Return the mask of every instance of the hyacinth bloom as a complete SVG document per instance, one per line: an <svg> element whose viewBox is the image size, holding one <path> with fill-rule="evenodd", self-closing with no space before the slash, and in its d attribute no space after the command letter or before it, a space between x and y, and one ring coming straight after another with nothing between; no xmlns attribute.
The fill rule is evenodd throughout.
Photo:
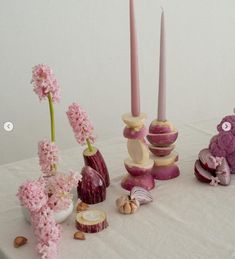
<svg viewBox="0 0 235 259"><path fill-rule="evenodd" d="M41 169L41 171L45 174L50 175L54 172L52 171L56 171L56 166L54 166L58 163L59 159L59 154L58 156L59 151L58 148L55 143L52 142L46 139L44 139L38 143L38 150L39 162Z"/></svg>
<svg viewBox="0 0 235 259"><path fill-rule="evenodd" d="M48 259L52 259L56 258L58 246L61 236L61 228L55 221L53 214L53 212L47 203L48 201L48 195L45 191L45 187L46 183L42 177L37 180L33 181L29 181L20 186L17 195L23 206L29 210L31 218L31 222L35 236L38 242L37 250L41 255L42 258Z"/></svg>
<svg viewBox="0 0 235 259"><path fill-rule="evenodd" d="M60 98L60 88L58 83L53 73L52 69L48 66L43 64L40 64L33 67L32 76L32 83L34 88L34 92L38 95L40 100L47 99L49 94L50 95L53 102L59 102Z"/></svg>
<svg viewBox="0 0 235 259"><path fill-rule="evenodd" d="M55 102L59 102L60 98L60 88L58 83L53 73L52 69L48 66L43 64L40 64L33 67L31 84L32 82L34 89L34 91L38 96L40 100L47 99L48 99L50 112L51 124L51 141L55 143L55 129L54 110L53 103Z"/></svg>
<svg viewBox="0 0 235 259"><path fill-rule="evenodd" d="M53 212L49 206L45 204L38 213L32 213L31 216L31 221L34 233L37 240L38 241L37 248L38 253L41 254L42 259L44 258L47 259L52 259L56 258L58 249L59 242L61 238L61 226L56 223L54 217Z"/></svg>
<svg viewBox="0 0 235 259"><path fill-rule="evenodd" d="M49 194L48 206L55 211L66 209L70 206L73 195L71 194L71 190L76 187L79 180L80 180L78 176L72 171L70 171L69 174L62 173L58 172L57 173L56 175L48 179L47 187L50 195Z"/></svg>
<svg viewBox="0 0 235 259"><path fill-rule="evenodd" d="M93 144L95 139L94 134L94 129L92 124L88 117L87 113L86 112L79 104L73 103L73 104L69 106L68 111L66 112L71 126L72 128L76 139L79 144L83 145L87 143L89 150L92 151L93 149L91 145L92 142Z"/></svg>
<svg viewBox="0 0 235 259"><path fill-rule="evenodd" d="M47 195L45 191L45 186L46 184L43 178L39 178L38 180L32 181L28 181L23 184L19 188L17 195L21 203L21 205L28 209L32 212L36 212L39 210L47 203L48 199Z"/></svg>

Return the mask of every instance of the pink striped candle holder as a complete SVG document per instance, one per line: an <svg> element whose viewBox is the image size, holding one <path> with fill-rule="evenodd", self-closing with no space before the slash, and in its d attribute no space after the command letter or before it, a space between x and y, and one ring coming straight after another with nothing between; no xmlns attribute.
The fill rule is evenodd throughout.
<svg viewBox="0 0 235 259"><path fill-rule="evenodd" d="M135 186L139 186L149 190L153 189L155 186L154 177L151 175L154 162L151 158L150 160L150 155L149 150L144 138L145 138L147 134L147 130L144 125L146 118L146 114L142 113L138 116L134 117L129 113L122 115L122 119L126 125L123 132L124 137L127 138L127 145L128 151L130 158L125 159L124 163L125 167L128 172L128 174L123 178L121 182L121 186L125 189L129 191Z"/></svg>
<svg viewBox="0 0 235 259"><path fill-rule="evenodd" d="M175 152L173 152L175 145L174 144L178 136L178 132L169 121L162 121L154 120L150 125L149 129L149 133L147 136L148 141L151 143L148 147L152 154L151 158L154 160L154 165L152 169L152 175L155 179L162 180L167 180L175 178L179 176L180 172L178 167L175 162L178 161L178 154Z"/></svg>

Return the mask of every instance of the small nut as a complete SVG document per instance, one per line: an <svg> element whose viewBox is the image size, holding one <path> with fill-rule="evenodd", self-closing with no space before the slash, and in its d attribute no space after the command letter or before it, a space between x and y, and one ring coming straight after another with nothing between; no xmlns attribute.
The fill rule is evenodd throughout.
<svg viewBox="0 0 235 259"><path fill-rule="evenodd" d="M78 231L74 233L74 239L79 240L85 240L86 238L85 239L85 234L83 233L84 232Z"/></svg>
<svg viewBox="0 0 235 259"><path fill-rule="evenodd" d="M14 247L17 248L22 246L26 244L28 240L23 236L17 236L14 240Z"/></svg>
<svg viewBox="0 0 235 259"><path fill-rule="evenodd" d="M81 203L78 203L77 208L76 207L77 212L84 211L88 209L89 205L83 202L79 202Z"/></svg>

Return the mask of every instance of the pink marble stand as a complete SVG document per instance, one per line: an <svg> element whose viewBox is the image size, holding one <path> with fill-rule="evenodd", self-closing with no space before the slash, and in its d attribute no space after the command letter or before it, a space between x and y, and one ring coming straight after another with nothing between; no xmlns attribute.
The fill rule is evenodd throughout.
<svg viewBox="0 0 235 259"><path fill-rule="evenodd" d="M151 157L154 161L154 165L152 169L152 174L155 179L162 180L167 180L175 178L179 176L180 172L178 167L175 162L178 161L178 154L173 151L175 147L174 144L178 136L178 131L174 128L170 122L166 121L162 121L154 120L151 124L149 128L149 133L147 136L148 141L152 144L149 144L149 149L153 155Z"/></svg>
<svg viewBox="0 0 235 259"><path fill-rule="evenodd" d="M138 117L134 117L128 113L122 116L122 119L126 125L123 132L124 137L127 138L127 145L128 151L130 158L125 159L124 163L125 167L128 172L128 174L123 178L121 182L121 186L125 189L129 191L135 186L139 186L149 190L154 189L155 185L154 179L151 173L153 168L154 162L150 157L149 150L144 138L147 134L147 130L144 124L146 119L146 115L142 113Z"/></svg>

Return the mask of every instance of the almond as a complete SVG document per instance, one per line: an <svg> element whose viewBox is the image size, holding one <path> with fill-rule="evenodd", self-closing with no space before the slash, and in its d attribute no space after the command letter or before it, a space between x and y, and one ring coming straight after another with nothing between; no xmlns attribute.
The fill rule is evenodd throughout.
<svg viewBox="0 0 235 259"><path fill-rule="evenodd" d="M14 240L14 247L17 248L22 246L26 244L28 240L23 236L17 236Z"/></svg>
<svg viewBox="0 0 235 259"><path fill-rule="evenodd" d="M83 233L84 232L78 231L74 233L74 239L79 240L85 240L86 238L85 239L85 234Z"/></svg>
<svg viewBox="0 0 235 259"><path fill-rule="evenodd" d="M80 202L77 206L76 210L78 211L76 212L84 211L88 209L89 205L83 202Z"/></svg>

